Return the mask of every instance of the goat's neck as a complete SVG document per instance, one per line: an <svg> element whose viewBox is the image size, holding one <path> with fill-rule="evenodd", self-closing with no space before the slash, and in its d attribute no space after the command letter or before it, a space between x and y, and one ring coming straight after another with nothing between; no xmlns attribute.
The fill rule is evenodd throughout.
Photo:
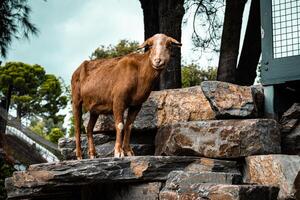
<svg viewBox="0 0 300 200"><path fill-rule="evenodd" d="M146 95L150 93L153 85L154 83L158 78L160 74L160 71L156 70L151 66L151 62L149 58L149 55L145 54L145 56L142 60L139 70L139 77L138 84L137 93L143 95L147 94Z"/></svg>

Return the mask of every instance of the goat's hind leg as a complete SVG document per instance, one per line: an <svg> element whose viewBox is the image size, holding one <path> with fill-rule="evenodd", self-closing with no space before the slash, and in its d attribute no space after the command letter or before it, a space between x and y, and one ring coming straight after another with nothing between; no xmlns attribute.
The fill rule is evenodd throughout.
<svg viewBox="0 0 300 200"><path fill-rule="evenodd" d="M99 114L93 113L95 112L90 111L90 117L89 122L87 128L88 147L89 158L92 159L94 159L96 155L95 147L93 137L93 130L96 122L98 118Z"/></svg>
<svg viewBox="0 0 300 200"><path fill-rule="evenodd" d="M129 107L128 112L128 113L124 130L123 151L124 150L125 155L130 156L134 156L134 153L131 147L130 146L130 138L132 126L133 123L136 118L137 115L141 108L141 106L138 106L134 107Z"/></svg>
<svg viewBox="0 0 300 200"><path fill-rule="evenodd" d="M76 156L78 160L80 160L82 159L81 144L81 140L80 135L81 135L80 131L81 127L82 109L82 102L78 102L73 100L72 105L74 120L75 133L76 145Z"/></svg>

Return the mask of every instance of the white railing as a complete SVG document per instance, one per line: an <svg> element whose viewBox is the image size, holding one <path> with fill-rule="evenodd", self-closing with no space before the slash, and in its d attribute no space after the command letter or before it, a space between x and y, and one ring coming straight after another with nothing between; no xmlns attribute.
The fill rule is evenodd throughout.
<svg viewBox="0 0 300 200"><path fill-rule="evenodd" d="M17 123L13 117L11 115L7 114L6 110L0 107L0 117L7 121L6 130L6 134L14 135L15 136L19 138L23 141L30 145L35 145L36 149L41 155L44 158L49 162L59 161L58 157L56 156L50 151L43 146L45 146L57 154L58 153L57 146L49 141L46 140L42 137L33 132L27 128L27 127L20 123Z"/></svg>
<svg viewBox="0 0 300 200"><path fill-rule="evenodd" d="M46 159L48 162L52 162L59 161L59 159L52 153L42 146L37 143L33 140L25 135L24 133L17 129L13 127L9 126L7 126L6 129L6 134L13 135L19 138L25 142L30 145L35 145L35 147L42 157Z"/></svg>

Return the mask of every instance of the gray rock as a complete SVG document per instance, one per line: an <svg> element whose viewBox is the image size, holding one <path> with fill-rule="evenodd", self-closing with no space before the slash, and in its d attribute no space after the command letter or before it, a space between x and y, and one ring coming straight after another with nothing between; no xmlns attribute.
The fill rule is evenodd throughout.
<svg viewBox="0 0 300 200"><path fill-rule="evenodd" d="M161 182L151 182L149 183L141 183L121 184L117 183L111 184L103 184L91 186L84 186L81 192L82 199L88 199L93 200L91 199L112 200L158 200L159 198L159 194L162 184Z"/></svg>
<svg viewBox="0 0 300 200"><path fill-rule="evenodd" d="M300 103L294 103L282 116L280 123L282 127L282 132L288 133L289 132L295 127L300 119Z"/></svg>
<svg viewBox="0 0 300 200"><path fill-rule="evenodd" d="M280 189L278 199L283 200L293 199L297 200L300 199L300 157L296 155L262 155L260 156L251 156L246 158L246 162L244 182L249 183L261 184L266 185L279 187Z"/></svg>
<svg viewBox="0 0 300 200"><path fill-rule="evenodd" d="M238 158L253 155L276 153L280 153L280 134L278 125L275 120L267 119L250 119L248 120L220 120L204 121L184 122L170 125L160 128L156 136L155 145L155 155L194 155L212 158Z"/></svg>
<svg viewBox="0 0 300 200"><path fill-rule="evenodd" d="M58 141L58 148L60 149L64 148L68 148L75 149L76 146L75 141L75 137L70 137L72 138L60 138ZM106 143L114 139L109 136L110 135L99 134L95 134L94 136L93 134L94 143L98 145ZM81 144L83 147L87 146L88 142L87 140L87 136L86 135L82 135L81 138Z"/></svg>
<svg viewBox="0 0 300 200"><path fill-rule="evenodd" d="M198 172L200 173L181 171L172 171L169 175L165 187L169 189L176 189L180 187L182 186L180 185L191 185L201 183L207 183L226 184L238 184L242 182L242 177L240 173L234 173L214 172Z"/></svg>
<svg viewBox="0 0 300 200"><path fill-rule="evenodd" d="M149 181L165 181L168 175L171 171L184 169L189 164L200 158L194 157L164 157L143 156L139 157L126 157L121 159L115 158L105 158L89 160L63 161L61 162L31 165L26 172L15 172L11 178L6 179L6 191L7 189L9 199L16 198L25 198L33 196L45 195L45 193L50 193L57 190L55 188L73 187L96 184L107 183L113 183L117 181L119 183L140 182Z"/></svg>
<svg viewBox="0 0 300 200"><path fill-rule="evenodd" d="M188 184L184 183L178 185L177 188L168 188L168 186L164 187L160 194L160 200L276 200L278 192L278 188L274 187L263 186L253 185L240 185L220 184L202 183Z"/></svg>
<svg viewBox="0 0 300 200"><path fill-rule="evenodd" d="M282 153L288 154L292 154L300 155L300 123L288 133L282 133L282 144L281 142Z"/></svg>
<svg viewBox="0 0 300 200"><path fill-rule="evenodd" d="M294 103L291 108L286 111L283 115L280 121L281 126L282 138L282 142L281 146L282 148L282 152L288 154L296 154L300 155L300 103Z"/></svg>
<svg viewBox="0 0 300 200"><path fill-rule="evenodd" d="M189 172L195 173L208 172L216 172L231 173L240 174L239 167L240 169L240 167L237 161L220 160L218 159L201 158L188 165L189 166L185 167L184 171Z"/></svg>
<svg viewBox="0 0 300 200"><path fill-rule="evenodd" d="M114 136L101 134L94 134L93 137L96 150L96 157L98 158L111 157L113 156L115 140ZM76 159L75 148L76 150L75 139L74 137L72 138L60 138L58 144L59 149L62 155L64 160L71 160ZM154 144L131 144L131 146L136 156L149 155L154 155ZM81 147L83 155L83 158L88 158L88 150L87 137L85 136L81 136Z"/></svg>
<svg viewBox="0 0 300 200"><path fill-rule="evenodd" d="M216 118L240 118L259 117L259 109L263 103L263 92L262 88L254 87L253 88L245 86L240 86L229 83L222 82L216 81L205 81L201 83L202 91L209 101L216 115Z"/></svg>

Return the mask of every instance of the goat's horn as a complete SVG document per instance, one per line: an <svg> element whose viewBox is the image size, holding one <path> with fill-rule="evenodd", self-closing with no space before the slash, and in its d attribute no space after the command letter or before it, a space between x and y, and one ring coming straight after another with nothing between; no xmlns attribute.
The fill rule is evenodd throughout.
<svg viewBox="0 0 300 200"><path fill-rule="evenodd" d="M138 48L138 49L142 49L146 47L147 46L151 46L152 44L152 38L148 38L147 40L142 43L144 44L141 44Z"/></svg>
<svg viewBox="0 0 300 200"><path fill-rule="evenodd" d="M171 37L168 38L171 43L177 46L182 46L182 44L175 39Z"/></svg>

